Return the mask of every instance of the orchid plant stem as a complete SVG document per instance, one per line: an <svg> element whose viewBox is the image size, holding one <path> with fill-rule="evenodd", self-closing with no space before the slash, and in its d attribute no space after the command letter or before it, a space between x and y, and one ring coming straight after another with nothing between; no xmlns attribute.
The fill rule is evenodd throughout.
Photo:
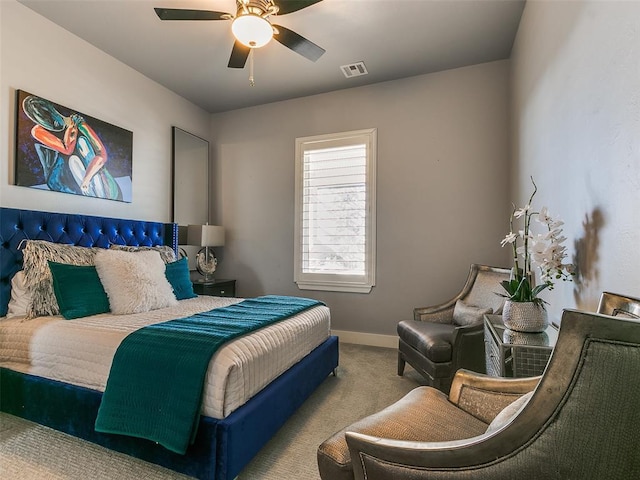
<svg viewBox="0 0 640 480"><path fill-rule="evenodd" d="M529 235L531 218L534 213L527 212L525 215L524 245L524 251L527 252L529 251L528 241L529 243ZM524 278L528 278L529 273L530 275L531 267L530 262L525 260L524 271ZM531 180L534 186L534 189L529 199L527 205L530 206L537 191L537 186L534 181L532 176Z"/></svg>

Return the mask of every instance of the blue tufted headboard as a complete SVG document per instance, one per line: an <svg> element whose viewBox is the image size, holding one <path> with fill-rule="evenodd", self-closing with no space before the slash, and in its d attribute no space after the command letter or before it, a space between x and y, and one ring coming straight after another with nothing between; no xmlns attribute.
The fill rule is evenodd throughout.
<svg viewBox="0 0 640 480"><path fill-rule="evenodd" d="M11 289L11 280L15 273L22 268L22 252L19 248L23 239L42 240L79 246L108 248L112 244L138 246L142 245L146 246L169 245L177 252L177 225L173 223L162 223L71 214L66 214L6 208L0 208L0 316L6 315Z"/></svg>

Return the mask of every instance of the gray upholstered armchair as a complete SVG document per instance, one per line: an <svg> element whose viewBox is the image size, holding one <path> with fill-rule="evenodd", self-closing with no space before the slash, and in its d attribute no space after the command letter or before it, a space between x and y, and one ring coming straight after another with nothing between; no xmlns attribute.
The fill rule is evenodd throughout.
<svg viewBox="0 0 640 480"><path fill-rule="evenodd" d="M356 479L382 480L461 479L495 480L521 478L550 479L619 479L640 478L640 451L636 439L640 426L640 321L632 318L640 307L640 300L626 297L626 307L609 310L603 305L622 301L608 294L601 307L618 316L569 310L563 312L558 341L547 368L529 401L496 429L462 440L432 443L413 439L395 440L347 430L346 437Z"/></svg>
<svg viewBox="0 0 640 480"><path fill-rule="evenodd" d="M609 292L604 292L601 296L598 307L598 313L613 316L620 316L640 319L640 299Z"/></svg>
<svg viewBox="0 0 640 480"><path fill-rule="evenodd" d="M455 297L439 305L414 309L414 320L401 321L398 325L397 330L399 336L398 359L398 375L403 375L406 361L426 378L430 385L448 393L455 372L462 367L481 373L485 372L485 356L483 330L483 314L488 313L500 313L505 299L496 293L502 290L500 283L509 279L511 269L472 264L465 285Z"/></svg>

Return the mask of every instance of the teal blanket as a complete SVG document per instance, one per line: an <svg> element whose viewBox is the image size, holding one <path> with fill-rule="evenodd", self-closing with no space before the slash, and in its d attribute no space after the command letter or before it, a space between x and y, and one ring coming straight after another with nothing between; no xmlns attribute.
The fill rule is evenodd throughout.
<svg viewBox="0 0 640 480"><path fill-rule="evenodd" d="M177 453L184 454L195 436L198 424L205 377L211 357L222 344L234 338L292 316L322 303L315 300L297 297L265 296L246 300L236 304L187 317L145 327L128 335L117 349L96 421L95 430L99 432L121 434L152 440Z"/></svg>

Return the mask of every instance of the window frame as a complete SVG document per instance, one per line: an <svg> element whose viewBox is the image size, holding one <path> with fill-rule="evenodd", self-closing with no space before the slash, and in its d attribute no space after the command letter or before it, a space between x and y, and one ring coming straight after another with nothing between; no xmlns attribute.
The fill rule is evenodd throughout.
<svg viewBox="0 0 640 480"><path fill-rule="evenodd" d="M360 293L369 293L375 284L376 276L376 187L377 157L377 128L370 128L351 131L296 138L295 149L295 217L294 250L294 281L300 290L315 290ZM306 150L363 144L366 144L366 163L365 238L365 273L361 275L350 275L319 273L303 273L303 242L304 184L304 155Z"/></svg>

